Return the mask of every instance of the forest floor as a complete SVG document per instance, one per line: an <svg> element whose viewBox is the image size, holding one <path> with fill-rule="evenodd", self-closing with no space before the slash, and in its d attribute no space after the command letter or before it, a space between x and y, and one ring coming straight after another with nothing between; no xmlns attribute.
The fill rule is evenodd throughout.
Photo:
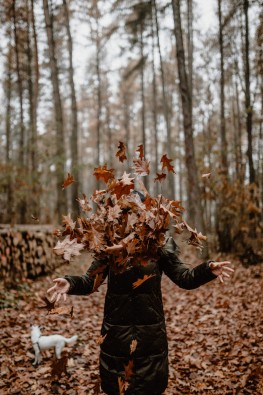
<svg viewBox="0 0 263 395"><path fill-rule="evenodd" d="M169 382L165 395L200 394L222 395L231 394L244 394L263 395L263 389L263 264L244 268L240 262L232 257L217 256L217 260L228 259L232 260L235 272L232 278L223 284L216 280L196 290L188 291L180 289L164 276L162 281L163 297L169 344L169 359L170 363ZM0 339L0 394L39 395L46 394L89 395L100 394L98 366L99 346L98 341L103 314L103 303L107 286L102 285L99 291L89 296L70 296L66 304L73 305L73 316L66 314L58 315L48 314L47 310L38 308L44 303L40 300L52 283L52 278L65 274L83 274L91 262L83 257L79 260L63 266L50 276L43 277L36 280L25 280L16 289L8 290L0 289L0 318L1 322ZM60 375L52 374L53 352L46 351L40 366L33 367L34 354L30 338L30 327L32 323L44 326L43 334L59 333L68 337L77 334L78 339L75 345L67 346L68 357L66 371ZM182 258L191 263L197 263L194 253L189 253Z"/></svg>

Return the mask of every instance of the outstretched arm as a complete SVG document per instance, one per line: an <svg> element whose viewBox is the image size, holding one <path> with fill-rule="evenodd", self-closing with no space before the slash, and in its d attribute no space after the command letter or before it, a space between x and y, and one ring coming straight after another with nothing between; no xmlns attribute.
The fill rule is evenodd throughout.
<svg viewBox="0 0 263 395"><path fill-rule="evenodd" d="M234 270L230 267L231 263L229 261L219 262L215 262L211 261L205 262L193 268L190 268L179 259L176 253L169 250L164 249L162 252L160 261L161 267L165 274L176 284L180 287L186 289L193 289L198 287L218 277L222 283L226 277L230 277L230 275Z"/></svg>
<svg viewBox="0 0 263 395"><path fill-rule="evenodd" d="M63 278L57 278L52 281L56 284L54 286L47 290L47 293L53 293L50 300L58 302L63 295L65 301L67 294L78 295L84 295L89 294L95 291L103 282L107 276L108 272L108 265L104 262L95 260L91 265L85 275L79 276L68 276L68 275Z"/></svg>

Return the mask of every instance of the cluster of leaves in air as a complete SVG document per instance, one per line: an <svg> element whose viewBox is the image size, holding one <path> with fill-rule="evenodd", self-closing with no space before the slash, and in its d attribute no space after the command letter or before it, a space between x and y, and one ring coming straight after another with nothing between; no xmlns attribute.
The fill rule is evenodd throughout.
<svg viewBox="0 0 263 395"><path fill-rule="evenodd" d="M166 233L172 223L176 233L181 233L186 230L191 233L187 243L201 247L201 240L205 240L205 236L190 227L182 218L182 213L184 209L179 201L168 199L161 194L156 197L151 197L139 177L150 175L150 166L149 161L145 159L143 146L139 144L136 156L133 160L133 174L125 171L121 178L116 178L114 169L108 169L106 165L95 168L93 173L97 180L102 180L105 184L105 189L94 192L89 200L84 193L82 198L78 199L83 215L78 217L76 221L72 219L70 214L63 217L64 229L62 233L64 240L58 242L54 250L57 255L63 255L65 260L70 260L71 256L79 255L81 250L85 249L92 253L95 259L106 259L118 271L123 271L132 266L138 264L146 265L148 261L156 258L158 250L166 244ZM171 164L172 160L163 154L160 162L162 166L162 172L156 174L155 182L162 182L166 177L165 171L174 173L174 168ZM120 141L116 155L122 163L127 159L125 145ZM136 178L140 185L139 189L143 192L144 200L135 191ZM64 188L74 182L74 178L69 174L68 179L64 181ZM95 213L91 206L92 202L96 207Z"/></svg>

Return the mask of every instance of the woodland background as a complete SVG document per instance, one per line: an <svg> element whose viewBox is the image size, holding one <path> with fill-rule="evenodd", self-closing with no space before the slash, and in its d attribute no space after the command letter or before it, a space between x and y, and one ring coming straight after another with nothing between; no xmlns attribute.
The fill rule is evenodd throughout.
<svg viewBox="0 0 263 395"><path fill-rule="evenodd" d="M180 200L187 209L186 218L203 233L209 234L221 251L254 251L259 249L257 242L262 235L262 138L263 70L262 56L263 26L262 0L216 0L206 3L189 0L136 1L114 0L105 1L33 0L0 0L1 27L0 60L1 77L0 136L0 224L57 224L69 212L77 214L79 209L76 199L83 193L89 195L101 187L92 174L95 167L106 164L122 174L126 167L115 158L118 142L123 141L128 148L129 164L138 145L143 144L146 158L151 162L152 175L160 171L160 158L164 153L173 160L176 172L160 185L150 177L144 177L145 184L153 195L160 193L170 198ZM64 191L62 185L68 173L77 181ZM202 26L210 16L211 20L206 29Z"/></svg>
<svg viewBox="0 0 263 395"><path fill-rule="evenodd" d="M54 228L61 224L62 216L75 218L79 212L78 199L106 186L93 176L94 168L106 165L108 169L114 168L118 178L131 167L136 148L143 143L146 160L150 160L151 174L142 179L152 195L162 194L168 198L181 201L186 210L184 216L190 225L207 235L215 260L231 260L235 271L233 277L223 285L215 281L192 292L179 290L164 277L162 287L169 343L170 367L169 384L165 394L247 394L259 395L263 392L262 345L262 264L252 265L262 261L262 222L263 173L262 150L263 76L263 5L261 0L105 0L0 0L0 281L0 308L1 333L0 346L0 392L4 394L64 394L75 395L100 393L98 365L99 337L106 288L103 284L99 291L88 296L69 298L75 314L48 314L41 306L54 277L85 272L92 258L85 255L64 266L52 254ZM79 334L77 344L68 349L68 362L62 375L53 376L53 352L47 352L41 365L36 368L32 366L34 356L30 336L30 321L44 326L44 334L59 333L68 336ZM170 172L166 180L154 183L155 174L162 172L160 160L165 153L172 162L176 173ZM183 249L183 260L193 266L197 264L196 250L190 246ZM128 161L121 163L115 155L120 141L126 145ZM69 173L76 181L67 188L61 188Z"/></svg>

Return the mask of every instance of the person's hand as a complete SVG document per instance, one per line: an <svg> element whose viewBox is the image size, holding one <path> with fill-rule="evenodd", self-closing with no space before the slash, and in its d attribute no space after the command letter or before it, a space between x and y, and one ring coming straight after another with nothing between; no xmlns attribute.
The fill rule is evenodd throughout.
<svg viewBox="0 0 263 395"><path fill-rule="evenodd" d="M47 293L52 293L53 291L53 295L51 297L51 302L56 301L54 302L58 302L63 294L63 296L64 300L66 300L67 294L68 290L69 292L70 284L66 279L62 278L57 278L52 281L56 284L55 285L47 290Z"/></svg>
<svg viewBox="0 0 263 395"><path fill-rule="evenodd" d="M231 266L231 262L229 261L224 261L222 262L210 262L209 264L210 270L211 268L212 273L218 277L221 283L225 282L224 281L224 277L229 278L230 276L234 271L234 269L229 266Z"/></svg>

